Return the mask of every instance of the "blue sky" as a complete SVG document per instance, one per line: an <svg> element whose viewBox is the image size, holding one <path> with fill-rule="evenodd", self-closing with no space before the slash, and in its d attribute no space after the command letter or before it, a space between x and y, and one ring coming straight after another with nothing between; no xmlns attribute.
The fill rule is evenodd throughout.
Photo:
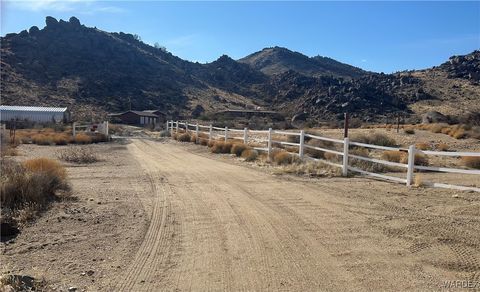
<svg viewBox="0 0 480 292"><path fill-rule="evenodd" d="M408 69L420 69L438 65L452 55L465 54L480 48L480 2L359 2L277 2L273 1L259 2L217 2L117 1L73 0L67 1L47 0L25 1L2 1L2 15L1 34L17 32L35 25L41 28L45 27L45 15L66 20L73 14L85 25L113 32L121 31L140 35L144 42L152 44L158 42L175 55L191 61L210 62L225 54L237 59L266 47L281 46L312 56L318 55L327 56L369 70L379 72L391 72Z"/></svg>

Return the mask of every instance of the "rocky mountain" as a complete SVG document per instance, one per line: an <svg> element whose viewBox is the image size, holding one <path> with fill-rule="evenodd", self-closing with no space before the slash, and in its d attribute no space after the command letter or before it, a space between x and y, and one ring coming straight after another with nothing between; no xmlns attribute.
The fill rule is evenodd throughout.
<svg viewBox="0 0 480 292"><path fill-rule="evenodd" d="M448 115L463 115L480 110L480 51L463 56L455 56L440 66L425 70L400 72L393 74L381 74L370 72L324 57L309 57L280 47L268 48L236 61L227 56L222 56L215 61L205 64L195 63L183 60L160 48L156 48L144 43L135 35L124 33L110 33L83 25L73 16L68 22L47 17L44 29L35 27L17 33L9 34L1 38L1 82L2 104L68 106L72 109L77 118L89 118L109 112L130 109L161 109L175 116L188 117L211 113L220 110L258 107L280 111L288 117L301 114L313 121L335 120L346 110L363 120L379 120L390 114L402 113L408 115L415 115L434 109Z"/></svg>
<svg viewBox="0 0 480 292"><path fill-rule="evenodd" d="M283 73L290 70L295 71L307 76L317 77L322 76L332 76L348 78L354 78L363 76L368 74L368 72L356 67L342 63L327 57L318 56L310 58L298 52L294 52L282 47L275 47L271 48L266 48L261 51L251 54L239 60L239 62L245 63L262 72L268 75L274 75Z"/></svg>

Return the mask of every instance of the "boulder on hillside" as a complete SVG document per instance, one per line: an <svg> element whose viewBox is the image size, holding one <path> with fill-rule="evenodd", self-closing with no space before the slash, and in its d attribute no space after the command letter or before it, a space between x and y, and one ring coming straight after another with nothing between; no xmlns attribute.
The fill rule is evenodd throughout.
<svg viewBox="0 0 480 292"><path fill-rule="evenodd" d="M78 18L77 18L73 16L71 18L70 16L69 23L73 25L80 26L81 24Z"/></svg>
<svg viewBox="0 0 480 292"><path fill-rule="evenodd" d="M58 23L58 22L54 17L48 16L47 15L45 22L46 20L46 26L49 27L54 27L59 24Z"/></svg>
<svg viewBox="0 0 480 292"><path fill-rule="evenodd" d="M435 111L429 111L422 116L422 123L426 124L433 123L440 123L447 122L448 120L448 118L446 116L439 112Z"/></svg>

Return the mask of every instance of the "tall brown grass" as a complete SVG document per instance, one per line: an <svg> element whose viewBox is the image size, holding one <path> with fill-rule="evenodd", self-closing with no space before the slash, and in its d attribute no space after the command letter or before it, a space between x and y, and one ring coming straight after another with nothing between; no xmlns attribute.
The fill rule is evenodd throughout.
<svg viewBox="0 0 480 292"><path fill-rule="evenodd" d="M91 136L88 135L83 133L79 133L78 135L77 133L74 139L74 143L79 144L90 144L92 143L92 139Z"/></svg>
<svg viewBox="0 0 480 292"><path fill-rule="evenodd" d="M244 151L248 148L248 146L242 143L235 143L234 145L233 143L231 150L231 154L234 154L238 157L240 157Z"/></svg>
<svg viewBox="0 0 480 292"><path fill-rule="evenodd" d="M395 140L381 133L372 133L368 134L361 134L352 136L351 140L355 142L359 142L360 143L377 145L382 146L387 146L391 147L393 146L397 146L397 144Z"/></svg>
<svg viewBox="0 0 480 292"><path fill-rule="evenodd" d="M384 151L382 154L382 158L388 161L393 162L400 163L403 159L404 157L408 155L406 152L404 152L392 150L393 151Z"/></svg>
<svg viewBox="0 0 480 292"><path fill-rule="evenodd" d="M258 157L259 156L258 151L250 148L247 148L242 152L241 157L245 159L245 161L251 162L249 161L255 161Z"/></svg>
<svg viewBox="0 0 480 292"><path fill-rule="evenodd" d="M55 193L60 190L68 190L69 188L66 178L66 172L62 165L53 160L44 158L28 160L22 164L11 160L6 160L1 164L2 178L0 182L1 190L1 202L2 206L13 209L20 209L26 204L37 204L40 208L45 206L51 199L55 197Z"/></svg>
<svg viewBox="0 0 480 292"><path fill-rule="evenodd" d="M464 156L466 157L462 157L462 161L464 165L471 168L480 169L480 157L468 156Z"/></svg>
<svg viewBox="0 0 480 292"><path fill-rule="evenodd" d="M286 151L282 150L277 150L279 151L273 151L272 155L272 159L275 164L278 165L285 165L293 163L297 161L298 161L297 157L294 155Z"/></svg>
<svg viewBox="0 0 480 292"><path fill-rule="evenodd" d="M233 142L216 141L211 148L211 152L214 153L220 154L221 153L231 153L231 150L233 146Z"/></svg>
<svg viewBox="0 0 480 292"><path fill-rule="evenodd" d="M178 136L177 140L180 142L189 142L191 141L191 137L189 133L183 133L179 135Z"/></svg>

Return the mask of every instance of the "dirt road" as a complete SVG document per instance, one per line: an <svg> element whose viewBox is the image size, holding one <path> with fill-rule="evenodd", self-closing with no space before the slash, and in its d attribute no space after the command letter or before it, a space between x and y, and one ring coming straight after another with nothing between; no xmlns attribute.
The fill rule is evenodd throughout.
<svg viewBox="0 0 480 292"><path fill-rule="evenodd" d="M405 194L406 187L379 182L371 183L362 179L333 178L317 182L299 179L278 178L262 172L212 159L187 151L181 146L144 140L135 140L128 146L149 177L150 191L143 194L140 198L151 220L143 241L127 270L111 283L115 290L128 291L188 291L273 291L414 290L439 289L445 280L464 280L479 281L480 272L478 196L473 195L466 201L452 198L450 193L441 191L432 196L419 190ZM442 210L440 206L456 200L458 207Z"/></svg>

